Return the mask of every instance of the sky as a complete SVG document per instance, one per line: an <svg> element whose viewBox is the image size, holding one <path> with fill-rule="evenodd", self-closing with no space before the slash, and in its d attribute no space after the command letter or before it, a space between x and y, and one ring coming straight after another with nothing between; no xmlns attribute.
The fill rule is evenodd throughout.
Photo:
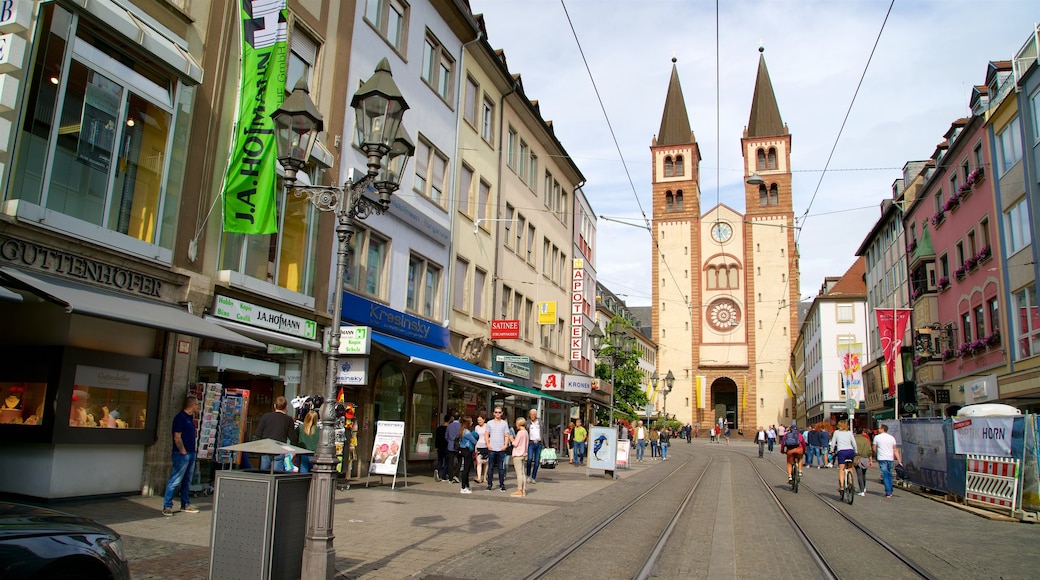
<svg viewBox="0 0 1040 580"><path fill-rule="evenodd" d="M659 128L674 56L691 124L701 151L701 212L722 203L742 213L745 209L740 139L747 124L761 45L764 52L780 112L792 135L793 203L798 225L802 298L816 296L826 276L842 276L856 259L855 252L880 216L880 208L908 161L929 159L954 120L968 116L971 87L984 84L988 61L1011 59L1040 21L1040 0L896 0L886 21L891 0L762 1L726 0L712 0L469 0L474 14L484 14L489 45L504 51L510 71L521 76L526 97L538 101L543 116L587 180L583 190L598 218L597 279L631 306L651 305L651 237L643 225L652 216L650 145Z"/></svg>

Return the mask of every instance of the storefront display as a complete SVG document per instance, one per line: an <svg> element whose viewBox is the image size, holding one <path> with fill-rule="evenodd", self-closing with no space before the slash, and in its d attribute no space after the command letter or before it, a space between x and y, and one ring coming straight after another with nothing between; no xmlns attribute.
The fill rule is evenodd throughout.
<svg viewBox="0 0 1040 580"><path fill-rule="evenodd" d="M44 404L47 387L46 383L24 382L0 382L0 396L4 397L0 406L0 424L31 425L38 425L42 423L43 419Z"/></svg>
<svg viewBox="0 0 1040 580"><path fill-rule="evenodd" d="M70 404L69 426L82 428L145 429L147 415L149 374L83 365L76 365Z"/></svg>

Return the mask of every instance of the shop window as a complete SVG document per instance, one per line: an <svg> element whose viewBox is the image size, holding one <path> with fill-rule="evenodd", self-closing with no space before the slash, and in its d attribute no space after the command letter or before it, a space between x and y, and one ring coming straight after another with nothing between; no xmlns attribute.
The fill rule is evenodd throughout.
<svg viewBox="0 0 1040 580"><path fill-rule="evenodd" d="M101 25L88 24L75 13L53 3L41 4L38 52L29 83L10 196L21 201L24 207L39 206L32 214L43 212L38 219L74 235L155 259L171 262L181 196L193 89L184 85L154 57L131 46Z"/></svg>
<svg viewBox="0 0 1040 580"><path fill-rule="evenodd" d="M39 382L0 382L0 414L0 424L23 425L27 426L44 424L43 414L47 389L47 384Z"/></svg>
<svg viewBox="0 0 1040 580"><path fill-rule="evenodd" d="M461 416L468 416L475 419L482 412L486 413L488 409L490 392L488 390L453 382L449 385L447 407L449 411L459 411Z"/></svg>
<svg viewBox="0 0 1040 580"><path fill-rule="evenodd" d="M394 362L388 362L383 365L376 376L374 385L375 395L375 421L400 421L405 419L405 407L404 374Z"/></svg>
<svg viewBox="0 0 1040 580"><path fill-rule="evenodd" d="M148 400L149 374L120 370L118 371L78 364L75 371L75 379L71 396L71 409L68 426L82 428L137 429L145 429Z"/></svg>
<svg viewBox="0 0 1040 580"><path fill-rule="evenodd" d="M434 374L428 370L423 370L416 380L412 394L411 417L412 435L409 439L407 450L409 459L427 459L434 456L435 446L432 438L439 423L437 415L438 399L438 385Z"/></svg>

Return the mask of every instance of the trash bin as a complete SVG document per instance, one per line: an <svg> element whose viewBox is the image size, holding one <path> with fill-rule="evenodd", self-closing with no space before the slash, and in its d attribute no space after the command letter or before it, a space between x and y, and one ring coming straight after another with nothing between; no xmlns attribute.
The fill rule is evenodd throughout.
<svg viewBox="0 0 1040 580"><path fill-rule="evenodd" d="M218 471L215 480L211 538L210 579L300 579L305 535L309 488L312 479L310 474L246 471Z"/></svg>

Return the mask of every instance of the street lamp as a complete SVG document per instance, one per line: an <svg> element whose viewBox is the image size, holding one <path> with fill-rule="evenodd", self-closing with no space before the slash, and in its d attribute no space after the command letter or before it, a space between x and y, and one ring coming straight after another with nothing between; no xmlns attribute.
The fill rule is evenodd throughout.
<svg viewBox="0 0 1040 580"><path fill-rule="evenodd" d="M662 393L664 397L664 402L663 406L665 423L666 426L668 419L667 408L667 396L672 392L674 385L675 377L671 370L669 370L665 378L665 387Z"/></svg>
<svg viewBox="0 0 1040 580"><path fill-rule="evenodd" d="M324 403L321 409L321 432L315 457L307 511L307 530L304 542L302 578L332 578L335 574L335 549L333 543L335 472L335 422L336 382L341 334L342 286L350 242L355 232L354 220L363 220L373 213L382 215L389 208L391 195L398 189L404 166L415 149L401 128L401 119L408 106L392 78L388 61L384 58L377 65L374 75L362 85L350 103L356 112L357 144L367 156L367 174L357 181L350 179L342 186L296 186L296 174L306 167L318 134L323 128L323 119L311 99L305 82L301 81L279 109L271 115L275 124L279 160L284 170L285 185L298 197L306 197L318 211L334 213L338 240L333 311L334 321L330 332ZM371 188L379 195L377 199L369 195Z"/></svg>
<svg viewBox="0 0 1040 580"><path fill-rule="evenodd" d="M648 392L652 393L656 392L660 379L660 377L656 370L655 370L650 378L651 384L651 390ZM652 406L649 404L647 404L646 409L646 422L648 427L649 427L651 415L651 410Z"/></svg>

